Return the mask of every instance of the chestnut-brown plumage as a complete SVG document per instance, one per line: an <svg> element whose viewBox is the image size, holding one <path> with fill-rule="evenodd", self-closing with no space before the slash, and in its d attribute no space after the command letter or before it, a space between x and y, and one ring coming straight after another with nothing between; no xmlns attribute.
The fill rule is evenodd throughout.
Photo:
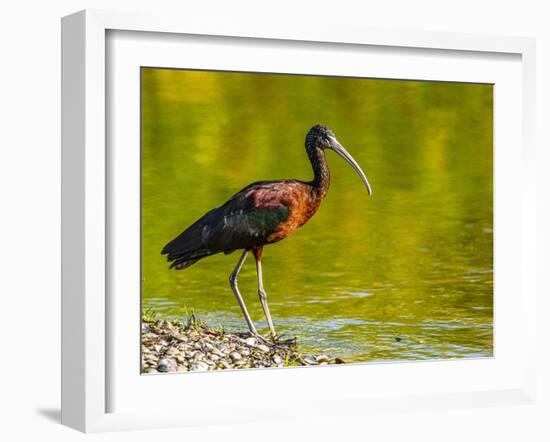
<svg viewBox="0 0 550 442"><path fill-rule="evenodd" d="M258 291L271 334L275 337L275 332L267 303L267 297L263 288L261 259L264 246L282 240L307 222L317 211L329 188L330 176L325 156L325 149L333 150L345 159L361 176L370 195L371 188L363 172L350 155L337 140L333 132L327 126L315 125L306 136L306 151L313 169L314 177L312 181L287 180L263 181L251 184L236 194L223 205L208 212L163 248L162 254L167 254L172 268L181 269L188 267L204 257L223 252L229 254L236 250L244 250L242 255L230 278L231 286L245 317L251 333L258 336L255 326L251 320L237 285L237 276L249 252L252 251L256 259L258 278Z"/></svg>

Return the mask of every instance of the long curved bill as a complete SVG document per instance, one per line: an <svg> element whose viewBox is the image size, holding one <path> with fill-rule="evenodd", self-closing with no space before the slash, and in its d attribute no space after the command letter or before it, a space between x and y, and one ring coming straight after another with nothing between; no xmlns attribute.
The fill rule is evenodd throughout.
<svg viewBox="0 0 550 442"><path fill-rule="evenodd" d="M369 195L372 195L372 190L370 185L365 174L357 163L353 158L347 151L336 139L331 137L332 144L332 148L336 153L347 161L359 175L364 183L367 189Z"/></svg>

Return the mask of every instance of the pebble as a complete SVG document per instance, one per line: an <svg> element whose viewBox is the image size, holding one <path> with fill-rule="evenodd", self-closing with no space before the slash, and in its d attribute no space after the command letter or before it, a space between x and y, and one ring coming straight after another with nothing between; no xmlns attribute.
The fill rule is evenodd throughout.
<svg viewBox="0 0 550 442"><path fill-rule="evenodd" d="M190 371L205 371L209 370L209 366L203 362L197 362L191 365Z"/></svg>
<svg viewBox="0 0 550 442"><path fill-rule="evenodd" d="M171 359L162 359L158 362L157 369L158 371L162 372L166 372L175 371L177 365L175 361Z"/></svg>
<svg viewBox="0 0 550 442"><path fill-rule="evenodd" d="M270 350L268 346L264 344L259 344L257 348L260 350L264 351L265 352L269 352Z"/></svg>
<svg viewBox="0 0 550 442"><path fill-rule="evenodd" d="M330 360L328 356L324 355L320 355L316 357L316 361L319 363L328 363Z"/></svg>
<svg viewBox="0 0 550 442"><path fill-rule="evenodd" d="M257 342L257 339L253 337L251 337L247 339L246 338L245 342L248 346L252 346L252 347L256 346Z"/></svg>
<svg viewBox="0 0 550 442"><path fill-rule="evenodd" d="M224 360L221 360L218 365L219 367L223 369L228 369L232 367Z"/></svg>
<svg viewBox="0 0 550 442"><path fill-rule="evenodd" d="M212 354L213 354L219 357L223 357L227 355L226 354L218 349L216 348L214 348L212 352Z"/></svg>
<svg viewBox="0 0 550 442"><path fill-rule="evenodd" d="M203 344L202 349L202 350L206 352L210 352L213 351L214 347L211 343L207 342Z"/></svg>
<svg viewBox="0 0 550 442"><path fill-rule="evenodd" d="M276 354L277 355L274 355L272 359L274 363L278 365L281 364L282 364L283 360L280 356Z"/></svg>
<svg viewBox="0 0 550 442"><path fill-rule="evenodd" d="M238 361L242 360L242 357L240 353L236 352L232 352L231 354L230 352L230 356L233 361Z"/></svg>

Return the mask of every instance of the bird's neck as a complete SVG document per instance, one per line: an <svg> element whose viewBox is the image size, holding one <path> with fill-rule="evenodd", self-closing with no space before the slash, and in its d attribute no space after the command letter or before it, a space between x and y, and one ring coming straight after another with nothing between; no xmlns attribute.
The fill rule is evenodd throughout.
<svg viewBox="0 0 550 442"><path fill-rule="evenodd" d="M314 175L314 179L310 183L317 194L322 199L326 194L329 188L330 182L330 175L324 151L323 149L312 146L307 146L307 153L313 169Z"/></svg>

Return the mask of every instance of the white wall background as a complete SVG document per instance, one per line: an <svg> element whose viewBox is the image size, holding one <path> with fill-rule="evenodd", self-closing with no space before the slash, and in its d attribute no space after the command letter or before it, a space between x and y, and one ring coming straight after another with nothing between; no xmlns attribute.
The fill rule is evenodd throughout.
<svg viewBox="0 0 550 442"><path fill-rule="evenodd" d="M550 120L550 15L545 1L459 0L312 1L278 0L269 2L238 0L188 1L98 0L55 0L51 1L13 0L0 6L0 328L0 438L7 441L28 440L81 440L89 436L97 440L116 440L149 441L157 439L246 441L315 440L372 440L475 441L479 440L528 441L550 440L550 388L549 327L546 317L550 304L550 283L541 279L550 262L548 226L550 221L549 200L550 138L546 129ZM540 309L540 398L537 406L509 407L370 416L362 419L338 419L320 422L285 422L275 426L257 425L135 432L86 436L59 425L60 287L60 17L84 8L169 11L180 15L211 14L230 18L236 15L279 21L290 19L314 22L327 27L331 22L357 24L374 27L535 36L538 46L538 109L539 247L538 253Z"/></svg>

